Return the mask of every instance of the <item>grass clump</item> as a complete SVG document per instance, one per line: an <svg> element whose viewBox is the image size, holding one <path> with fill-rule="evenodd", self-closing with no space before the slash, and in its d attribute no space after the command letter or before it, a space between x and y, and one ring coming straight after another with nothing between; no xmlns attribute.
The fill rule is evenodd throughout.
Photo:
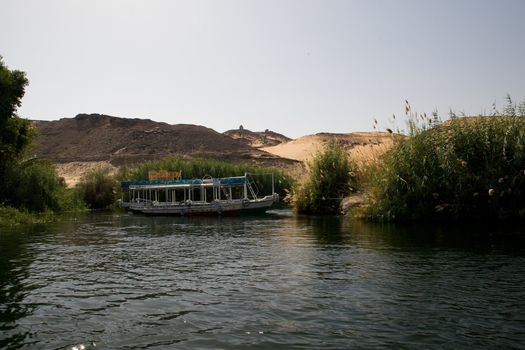
<svg viewBox="0 0 525 350"><path fill-rule="evenodd" d="M0 226L13 226L17 225L45 223L53 220L54 216L54 212L48 211L41 213L32 213L25 209L19 209L7 206L0 206Z"/></svg>
<svg viewBox="0 0 525 350"><path fill-rule="evenodd" d="M378 164L367 171L371 196L371 200L366 213L372 219L394 221L438 220L525 220L525 117L515 116L494 116L492 117L476 117L454 118L446 122L423 129L411 129L412 138L400 137L396 138L393 148L385 154Z"/></svg>
<svg viewBox="0 0 525 350"><path fill-rule="evenodd" d="M352 167L347 154L341 145L336 142L331 142L317 155L309 165L309 177L305 182L296 186L293 195L293 201L298 212L302 213L317 214L336 214L340 213L340 206L342 198L351 193L355 187L355 177L352 171Z"/></svg>

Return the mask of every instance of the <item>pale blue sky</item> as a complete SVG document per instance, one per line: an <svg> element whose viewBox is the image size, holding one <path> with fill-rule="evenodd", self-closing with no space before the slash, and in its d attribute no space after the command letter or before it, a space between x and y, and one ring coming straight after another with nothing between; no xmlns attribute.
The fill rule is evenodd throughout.
<svg viewBox="0 0 525 350"><path fill-rule="evenodd" d="M344 132L372 130L374 117L387 128L392 114L402 116L403 99L408 99L416 110L429 113L436 109L445 117L450 108L470 114L478 114L485 108L489 110L494 99L501 108L506 92L518 100L525 98L525 0L429 0L309 1L305 0L251 1L193 0L189 1L73 0L0 0L0 52L9 68L26 71L30 81L20 114L26 118L51 120L83 113L101 113L125 117L148 118L173 124L186 123L205 125L221 132L241 125L252 130L271 129L293 137L320 132Z"/></svg>

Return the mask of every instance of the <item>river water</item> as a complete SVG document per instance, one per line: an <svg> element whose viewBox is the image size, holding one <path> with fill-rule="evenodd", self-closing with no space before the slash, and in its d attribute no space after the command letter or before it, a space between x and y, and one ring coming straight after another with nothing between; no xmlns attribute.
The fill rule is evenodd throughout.
<svg viewBox="0 0 525 350"><path fill-rule="evenodd" d="M521 229L502 232L495 229L398 227L350 222L346 219L301 217L286 211L275 211L268 215L248 218L157 218L125 215L96 214L52 224L1 230L0 237L0 349L77 349L94 347L98 349L237 349L470 348L525 348L525 240Z"/></svg>

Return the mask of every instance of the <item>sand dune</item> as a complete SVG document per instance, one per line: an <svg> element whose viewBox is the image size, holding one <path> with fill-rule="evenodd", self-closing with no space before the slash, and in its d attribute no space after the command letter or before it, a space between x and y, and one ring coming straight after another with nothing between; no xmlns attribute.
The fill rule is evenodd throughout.
<svg viewBox="0 0 525 350"><path fill-rule="evenodd" d="M391 147L392 143L392 135L384 132L357 132L345 134L337 134L323 133L304 136L294 140L274 146L259 148L262 150L280 157L292 159L304 162L310 161L317 153L323 149L326 144L332 140L336 140L340 142L354 160L360 162L366 162L376 158Z"/></svg>

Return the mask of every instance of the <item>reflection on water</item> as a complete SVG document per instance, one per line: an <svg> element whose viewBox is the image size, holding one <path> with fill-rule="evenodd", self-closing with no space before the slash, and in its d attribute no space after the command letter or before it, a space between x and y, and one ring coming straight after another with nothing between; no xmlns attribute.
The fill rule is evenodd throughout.
<svg viewBox="0 0 525 350"><path fill-rule="evenodd" d="M320 348L327 349L360 348L474 348L520 347L525 339L525 257L523 231L506 232L496 229L465 227L404 227L356 222L334 217L293 216L289 211L279 210L265 216L238 218L178 218L98 214L55 224L5 230L0 233L0 348L71 348L76 345L97 343L97 348L110 349L163 348L260 349Z"/></svg>
<svg viewBox="0 0 525 350"><path fill-rule="evenodd" d="M402 249L432 250L439 249L458 249L466 252L481 253L493 253L516 254L521 255L525 253L525 228L519 227L504 228L499 227L468 225L402 225L356 222L345 222L347 229L352 231L357 240L362 243L367 242L374 246L396 247Z"/></svg>
<svg viewBox="0 0 525 350"><path fill-rule="evenodd" d="M8 334L6 335L0 335L0 348L9 347L15 348L21 346L29 333L27 330L18 330L16 325L18 320L30 315L36 305L29 303L25 303L25 299L34 287L26 282L29 276L28 268L32 260L27 248L26 234L21 232L10 232L6 229L2 229L0 236L0 334ZM27 234L35 233L29 230Z"/></svg>

